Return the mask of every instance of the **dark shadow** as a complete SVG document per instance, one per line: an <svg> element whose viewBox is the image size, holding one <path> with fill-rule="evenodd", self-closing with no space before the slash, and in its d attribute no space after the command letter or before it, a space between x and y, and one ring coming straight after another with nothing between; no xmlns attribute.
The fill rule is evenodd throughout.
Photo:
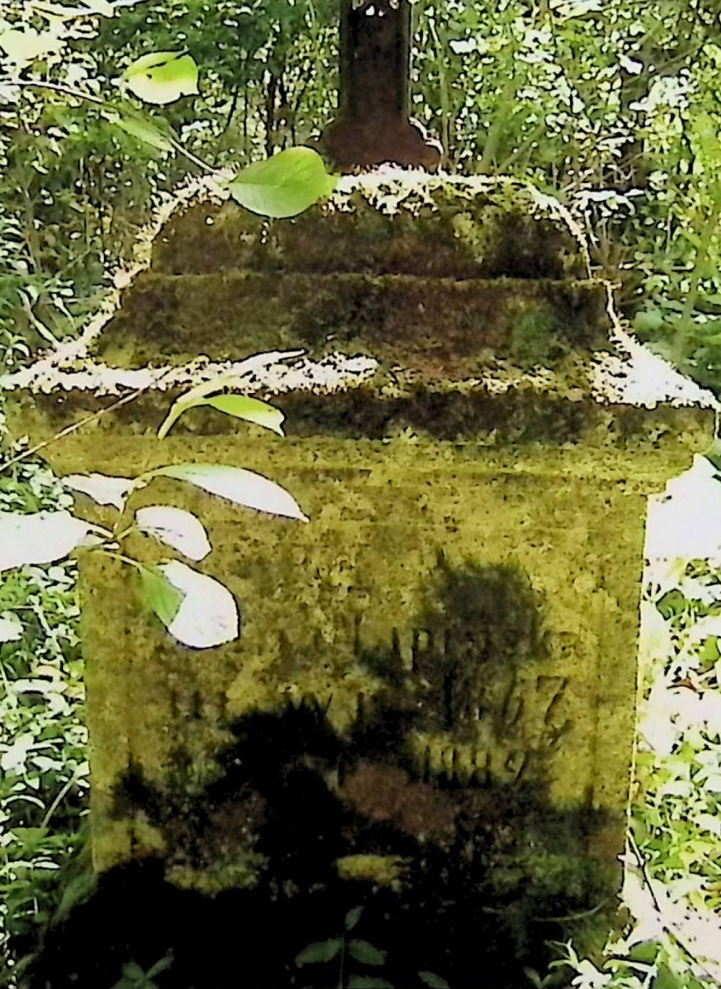
<svg viewBox="0 0 721 989"><path fill-rule="evenodd" d="M441 772L410 757L407 741L413 732L444 733L466 749L479 716L499 742L514 731L520 717L515 693L519 671L547 653L542 602L519 567L501 566L451 568L442 558L418 618L410 664L403 660L396 636L386 650L361 650L360 659L385 681L386 687L372 699L359 698L357 722L346 736L336 733L317 699L245 717L230 725L234 740L219 756L215 782L189 786L194 766L180 753L165 787L151 786L134 767L116 788L115 811L120 819L139 814L163 833L167 848L164 858L142 860L103 875L94 899L72 911L66 922L47 931L44 949L27 982L30 989L111 989L130 957L147 968L172 947L175 964L154 979L159 989L299 989L340 984L336 961L298 968L293 960L305 946L341 934L345 912L358 905L366 906L356 935L389 953L383 966L358 969L359 973L384 978L400 989L422 986L419 971L438 972L453 988L518 989L526 984L525 964L543 973L552 955L548 942L566 940L591 918L603 927L615 908L615 880L586 855L590 837L607 822L587 804L563 812L548 804L542 751L502 783L480 767L470 775L451 761ZM222 890L212 895L177 888L165 878L179 871L234 868L247 862L247 887Z"/></svg>

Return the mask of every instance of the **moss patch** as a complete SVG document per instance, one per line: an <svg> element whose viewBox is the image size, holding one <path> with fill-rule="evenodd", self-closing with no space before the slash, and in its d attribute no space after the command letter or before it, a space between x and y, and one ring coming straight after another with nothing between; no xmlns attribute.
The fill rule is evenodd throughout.
<svg viewBox="0 0 721 989"><path fill-rule="evenodd" d="M583 277L585 271L580 245L562 218L529 189L509 182L483 184L471 181L416 183L392 182L340 192L328 204L311 209L294 220L278 222L253 216L230 202L221 207L200 203L172 219L159 237L154 250L153 269L172 274L208 273L244 269L273 271L394 273L428 277L481 278L485 277L544 278Z"/></svg>
<svg viewBox="0 0 721 989"><path fill-rule="evenodd" d="M184 363L201 352L216 360L235 359L238 354L305 347L313 357L340 349L353 353L366 353L411 367L434 360L447 374L462 366L471 371L486 362L514 355L535 358L518 346L518 320L525 320L529 331L547 335L549 319L567 348L590 349L607 347L608 322L605 289L598 283L501 279L457 281L400 276L343 275L339 276L278 275L230 271L225 274L172 276L142 273L124 294L121 309L111 320L96 344L96 354L116 366L135 367L161 362Z"/></svg>

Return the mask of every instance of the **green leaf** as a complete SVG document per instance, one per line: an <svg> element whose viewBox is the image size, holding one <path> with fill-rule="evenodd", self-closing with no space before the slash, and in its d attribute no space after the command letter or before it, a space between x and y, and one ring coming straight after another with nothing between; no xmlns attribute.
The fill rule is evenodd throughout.
<svg viewBox="0 0 721 989"><path fill-rule="evenodd" d="M124 964L121 971L124 978L135 980L144 977L144 970L134 961Z"/></svg>
<svg viewBox="0 0 721 989"><path fill-rule="evenodd" d="M244 395L226 395L220 394L209 396L209 382L190 391L175 401L158 432L158 438L163 440L177 419L185 412L194 407L209 406L229 415L250 421L283 435L282 423L286 417L283 412L266 402ZM212 383L212 391L218 391L235 383L237 376L229 376Z"/></svg>
<svg viewBox="0 0 721 989"><path fill-rule="evenodd" d="M295 964L300 967L306 964L326 963L331 961L340 953L343 943L343 938L335 938L322 942L313 943L309 945L298 954L295 959Z"/></svg>
<svg viewBox="0 0 721 989"><path fill-rule="evenodd" d="M664 318L662 313L657 309L639 311L635 316L633 322L634 329L640 333L651 333L660 330L664 324Z"/></svg>
<svg viewBox="0 0 721 989"><path fill-rule="evenodd" d="M129 492L136 486L133 480L121 477L109 476L97 473L89 474L74 474L66 475L61 482L67 487L85 494L101 505L111 504L119 510L123 510Z"/></svg>
<svg viewBox="0 0 721 989"><path fill-rule="evenodd" d="M234 373L218 375L191 388L175 401L158 432L158 439L165 438L172 425L183 412L220 393L240 390L247 385L247 374L254 374L267 365L301 356L304 350L294 350L292 351L277 351L256 355L246 359L239 365Z"/></svg>
<svg viewBox="0 0 721 989"><path fill-rule="evenodd" d="M629 953L629 958L634 961L645 963L650 965L654 963L659 953L659 942L652 940L647 940L639 943L632 946Z"/></svg>
<svg viewBox="0 0 721 989"><path fill-rule="evenodd" d="M252 164L241 171L230 183L228 187L233 198L243 207L254 213L275 218L286 218L296 216L333 192L339 178L328 173L319 154L308 147L295 147L284 150L264 161Z"/></svg>
<svg viewBox="0 0 721 989"><path fill-rule="evenodd" d="M132 63L125 71L122 78L129 90L141 100L157 105L166 105L185 95L192 95L198 93L198 70L193 58L185 52L155 52L144 55Z"/></svg>
<svg viewBox="0 0 721 989"><path fill-rule="evenodd" d="M12 615L7 618L0 617L0 643L6 642L17 641L22 638L23 630L23 626L15 616Z"/></svg>
<svg viewBox="0 0 721 989"><path fill-rule="evenodd" d="M56 30L36 31L32 26L24 26L22 30L11 28L0 31L0 47L6 54L11 62L20 68L30 65L36 60L45 58L49 54L57 53L62 47L63 43Z"/></svg>
<svg viewBox="0 0 721 989"><path fill-rule="evenodd" d="M201 560L212 550L205 528L194 514L173 506L160 506L156 505L138 509L135 514L136 524L141 531L156 538L178 550L190 559L197 561Z"/></svg>
<svg viewBox="0 0 721 989"><path fill-rule="evenodd" d="M450 989L449 983L446 980L434 973L429 971L421 971L418 974L422 982L431 989ZM527 975L529 970L524 969Z"/></svg>
<svg viewBox="0 0 721 989"><path fill-rule="evenodd" d="M206 574L201 573L174 559L159 566L166 579L183 595L182 605L168 631L179 641L192 648L202 649L214 647L236 639L239 634L239 619L237 605L232 595L225 585Z"/></svg>
<svg viewBox="0 0 721 989"><path fill-rule="evenodd" d="M138 564L143 602L148 608L154 612L167 628L171 625L177 614L184 597L183 593L174 586L158 566Z"/></svg>
<svg viewBox="0 0 721 989"><path fill-rule="evenodd" d="M159 126L147 119L126 114L122 115L110 112L103 114L108 121L135 138L154 147L158 150L171 153L174 149L172 137L163 132Z"/></svg>
<svg viewBox="0 0 721 989"><path fill-rule="evenodd" d="M357 906L349 911L346 915L345 920L345 931L350 932L356 926L364 910L364 906Z"/></svg>
<svg viewBox="0 0 721 989"><path fill-rule="evenodd" d="M219 395L208 399L204 403L226 414L249 421L273 431L279 435L284 436L282 426L285 416L282 411L267 403L251 397L242 395Z"/></svg>
<svg viewBox="0 0 721 989"><path fill-rule="evenodd" d="M378 977L372 977L361 975L351 975L348 982L349 989L394 989L393 984L382 978Z"/></svg>
<svg viewBox="0 0 721 989"><path fill-rule="evenodd" d="M308 521L291 495L279 486L260 475L242 468L213 464L179 464L156 469L145 476L166 476L189 482L209 492L225 498L237 504L273 514Z"/></svg>
<svg viewBox="0 0 721 989"><path fill-rule="evenodd" d="M654 980L653 985L654 989L689 989L688 983L685 976L682 977L677 975L667 966L662 964L658 968L657 976Z"/></svg>
<svg viewBox="0 0 721 989"><path fill-rule="evenodd" d="M84 543L91 531L100 531L97 527L64 511L45 511L26 515L0 512L0 572L27 564L34 565L54 562L63 558Z"/></svg>
<svg viewBox="0 0 721 989"><path fill-rule="evenodd" d="M349 944L348 949L350 954L355 960L367 965L384 965L388 952L380 950L365 940L352 940Z"/></svg>
<svg viewBox="0 0 721 989"><path fill-rule="evenodd" d="M721 469L721 440L715 439L708 450L704 451L704 455L716 469Z"/></svg>
<svg viewBox="0 0 721 989"><path fill-rule="evenodd" d="M151 978L170 967L173 963L174 959L172 955L167 955L158 960L146 973L146 978Z"/></svg>

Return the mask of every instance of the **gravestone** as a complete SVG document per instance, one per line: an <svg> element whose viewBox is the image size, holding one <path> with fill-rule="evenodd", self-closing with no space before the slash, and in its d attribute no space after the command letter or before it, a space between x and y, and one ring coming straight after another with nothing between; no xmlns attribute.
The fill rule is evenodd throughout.
<svg viewBox="0 0 721 989"><path fill-rule="evenodd" d="M206 523L214 550L203 569L225 583L241 605L241 639L203 653L181 646L139 612L133 580L118 561L87 554L82 561L83 627L91 750L93 855L100 873L143 858L159 863L165 882L211 896L242 890L246 924L255 913L289 932L273 963L254 970L253 985L303 985L292 958L310 941L322 941L346 909L365 903L368 941L391 949L387 969L397 985L416 985L418 971L439 972L453 985L517 986L522 964L540 967L546 941L574 936L582 948L603 938L617 905L633 744L638 617L646 500L712 439L713 415L688 385L617 332L606 285L588 277L584 247L559 205L519 183L390 172L344 179L332 199L292 221L261 220L230 204L202 200L174 214L156 240L150 267L135 277L84 363L61 373L46 393L33 393L28 378L14 399L14 427L40 440L108 403L79 383L88 371L117 384L148 368L172 367L176 385L152 387L44 451L58 473L96 471L130 477L165 462L223 462L254 469L291 490L311 522L257 516L164 479L139 492L133 505L175 504L196 512ZM268 437L205 408L184 416L161 444L155 434L185 372L189 382L247 354L303 347L306 362L251 379L248 388L286 411L287 438ZM129 551L152 562L160 551L144 537L132 536Z"/></svg>

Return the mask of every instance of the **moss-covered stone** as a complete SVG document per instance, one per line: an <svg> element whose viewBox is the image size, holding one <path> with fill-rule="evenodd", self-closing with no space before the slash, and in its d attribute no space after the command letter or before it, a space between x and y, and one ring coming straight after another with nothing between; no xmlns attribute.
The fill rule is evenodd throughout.
<svg viewBox="0 0 721 989"><path fill-rule="evenodd" d="M172 219L156 243L152 265L155 271L171 274L205 274L244 269L271 272L402 274L429 278L547 278L584 277L586 272L582 247L558 208L523 184L479 178L474 180L407 176L400 180L392 175L378 180L346 179L328 204L317 206L291 221L272 221L249 214L230 202L220 206L202 202Z"/></svg>
<svg viewBox="0 0 721 989"><path fill-rule="evenodd" d="M470 375L495 360L513 357L521 364L554 363L573 349L585 351L609 346L605 286L593 281L430 279L404 275L337 275L275 274L244 271L180 277L142 273L124 294L121 308L106 327L96 346L96 355L114 366L131 367L162 363L185 363L200 352L217 361L235 358L238 354L304 346L314 358L341 349L412 367L436 366L436 375Z"/></svg>
<svg viewBox="0 0 721 989"><path fill-rule="evenodd" d="M335 861L339 877L348 881L363 881L390 887L399 891L402 887L404 876L411 861L398 856L385 856L369 854L345 856Z"/></svg>
<svg viewBox="0 0 721 989"><path fill-rule="evenodd" d="M640 457L632 472L619 454L603 463L581 449L560 451L554 462L542 448L513 456L446 444L362 443L330 440L234 444L236 462L262 471L290 488L312 520L307 527L280 519L259 518L170 480L137 494L137 505L172 502L196 512L206 522L215 548L206 570L228 584L243 608L242 640L203 655L174 644L159 626L140 617L132 576L115 561L89 555L83 564L90 731L94 740L94 793L97 863L103 868L129 852L128 832L119 845L112 797L131 764L152 784L166 785L180 744L188 765L212 758L229 740L228 721L284 706L289 699L316 699L339 734L349 733L375 704L416 713L395 754L418 781L447 779L458 787L504 785L520 779L541 784L551 807L606 809L615 828L622 827L634 706L636 610L640 572L645 491L657 486L653 464ZM103 468L110 474L132 473L162 460L224 460L225 439L170 437L164 450L128 438L104 449ZM147 559L146 540L129 548ZM108 588L112 591L113 622L107 622ZM78 449L69 469L88 456ZM101 820L112 825L105 839Z"/></svg>

